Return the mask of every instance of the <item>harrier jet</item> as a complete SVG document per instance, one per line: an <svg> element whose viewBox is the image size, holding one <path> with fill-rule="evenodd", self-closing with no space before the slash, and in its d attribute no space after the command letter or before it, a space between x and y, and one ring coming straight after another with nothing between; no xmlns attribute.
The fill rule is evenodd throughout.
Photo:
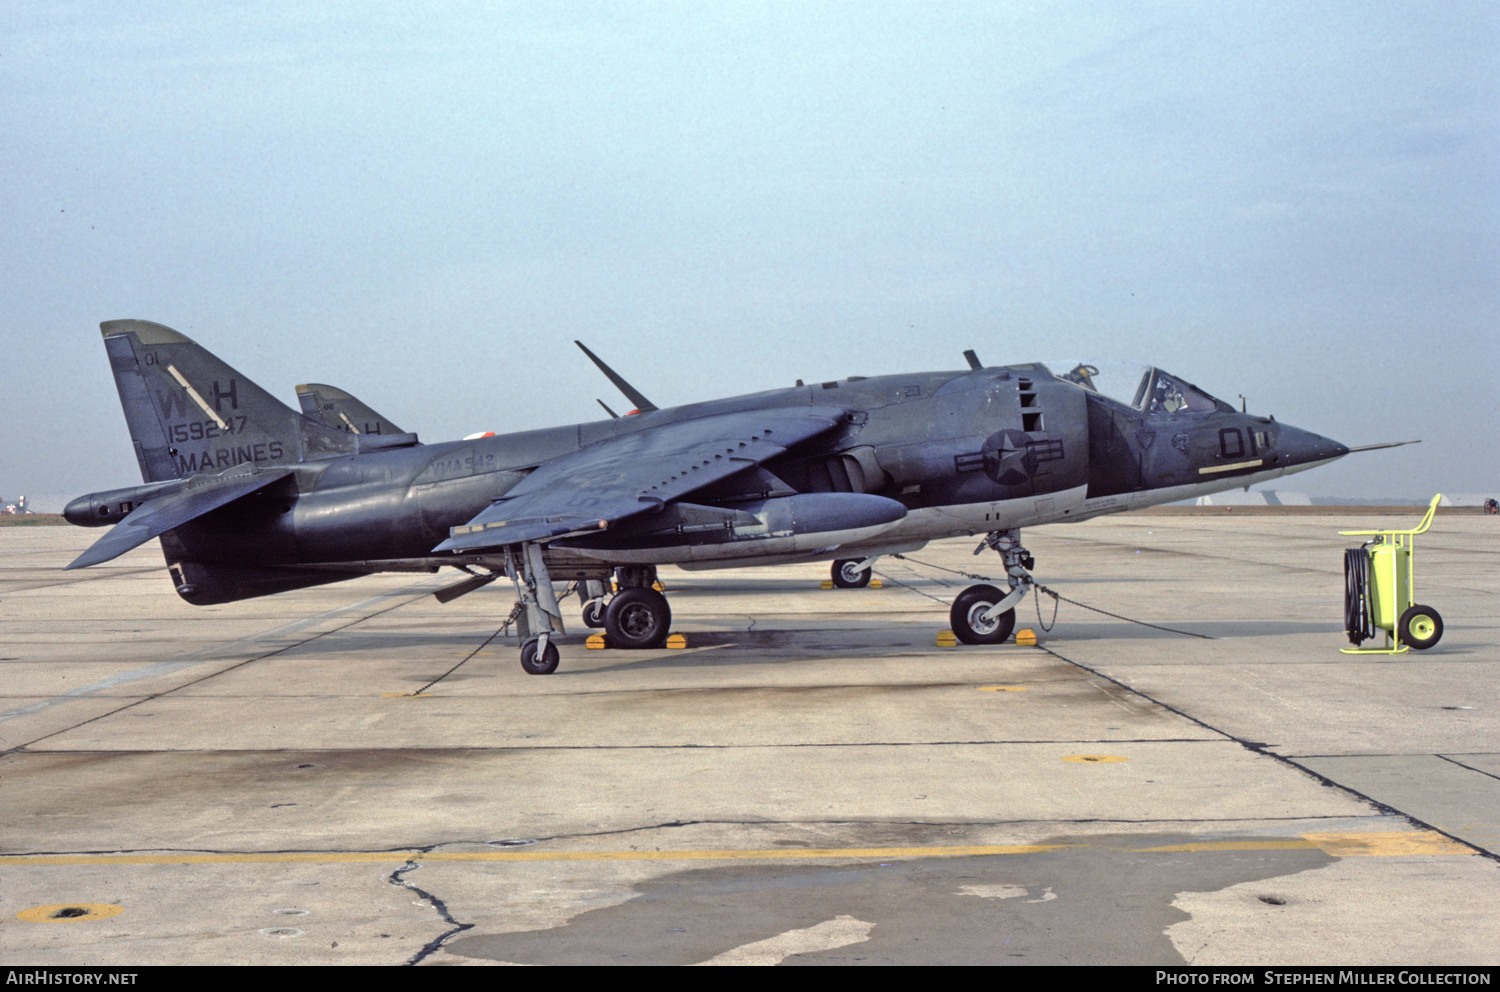
<svg viewBox="0 0 1500 992"><path fill-rule="evenodd" d="M586 622L602 623L612 647L659 647L667 635L671 609L654 582L659 565L703 569L827 560L839 585L861 585L878 556L916 550L930 540L976 534L1002 558L1008 589L978 584L957 595L949 615L956 634L967 643L1002 643L1014 628L1014 607L1034 585L1021 529L1169 502L1270 480L1332 461L1351 450L1336 441L1234 408L1159 367L1073 361L986 367L969 351L968 370L844 378L548 429L423 445L370 411L379 431L296 412L183 334L145 320L113 320L100 326L145 484L78 497L64 511L72 524L113 527L68 567L98 565L158 536L177 592L193 605L226 603L384 571L459 569L468 576L437 595L445 601L504 576L516 584L522 667L531 674L550 674L559 664L555 639L564 629L553 582L576 581L584 591ZM304 408L318 413L329 386L304 392Z"/></svg>

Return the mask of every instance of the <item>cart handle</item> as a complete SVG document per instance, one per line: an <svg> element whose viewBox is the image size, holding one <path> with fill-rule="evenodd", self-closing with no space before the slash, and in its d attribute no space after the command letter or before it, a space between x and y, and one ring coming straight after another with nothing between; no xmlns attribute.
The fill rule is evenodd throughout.
<svg viewBox="0 0 1500 992"><path fill-rule="evenodd" d="M1439 493L1433 497L1427 510L1418 527L1412 530L1400 531L1355 531L1339 532L1341 536L1400 535L1413 536L1423 534L1430 528L1437 508L1443 496Z"/></svg>

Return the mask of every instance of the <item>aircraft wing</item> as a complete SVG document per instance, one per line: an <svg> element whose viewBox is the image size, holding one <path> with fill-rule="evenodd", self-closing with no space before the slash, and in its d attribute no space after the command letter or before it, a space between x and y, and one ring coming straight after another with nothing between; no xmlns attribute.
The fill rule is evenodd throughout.
<svg viewBox="0 0 1500 992"><path fill-rule="evenodd" d="M570 534L607 529L616 522L663 507L666 503L779 455L794 445L834 430L848 417L841 408L802 407L730 413L642 429L603 440L543 464L464 526L452 528L449 538L433 550L466 552L529 541L544 541Z"/></svg>
<svg viewBox="0 0 1500 992"><path fill-rule="evenodd" d="M265 472L239 473L228 478L210 478L197 485L190 481L182 488L153 499L137 507L70 564L65 569L82 568L108 561L163 533L292 474L292 469Z"/></svg>

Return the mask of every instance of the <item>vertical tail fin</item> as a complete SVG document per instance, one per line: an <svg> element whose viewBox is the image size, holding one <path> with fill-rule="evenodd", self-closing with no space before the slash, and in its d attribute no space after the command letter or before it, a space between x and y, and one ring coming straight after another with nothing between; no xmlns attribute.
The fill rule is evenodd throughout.
<svg viewBox="0 0 1500 992"><path fill-rule="evenodd" d="M187 337L158 323L131 319L103 322L100 326L144 481L152 482L216 472L244 463L285 464L311 457L359 450L356 438L307 419Z"/></svg>
<svg viewBox="0 0 1500 992"><path fill-rule="evenodd" d="M337 430L360 435L397 435L405 433L392 422L346 391L327 384L313 383L296 385L296 390L302 411L307 416Z"/></svg>

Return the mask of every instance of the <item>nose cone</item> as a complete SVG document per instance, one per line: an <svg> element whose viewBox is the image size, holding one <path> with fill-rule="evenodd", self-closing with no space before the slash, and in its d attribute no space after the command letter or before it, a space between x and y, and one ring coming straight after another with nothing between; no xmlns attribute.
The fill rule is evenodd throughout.
<svg viewBox="0 0 1500 992"><path fill-rule="evenodd" d="M1350 449L1341 443L1314 433L1282 424L1275 448L1281 463L1289 468L1305 469L1334 460L1349 453Z"/></svg>
<svg viewBox="0 0 1500 992"><path fill-rule="evenodd" d="M71 524L82 526L92 526L98 523L94 518L92 506L92 494L76 498L68 503L64 509L63 516Z"/></svg>

